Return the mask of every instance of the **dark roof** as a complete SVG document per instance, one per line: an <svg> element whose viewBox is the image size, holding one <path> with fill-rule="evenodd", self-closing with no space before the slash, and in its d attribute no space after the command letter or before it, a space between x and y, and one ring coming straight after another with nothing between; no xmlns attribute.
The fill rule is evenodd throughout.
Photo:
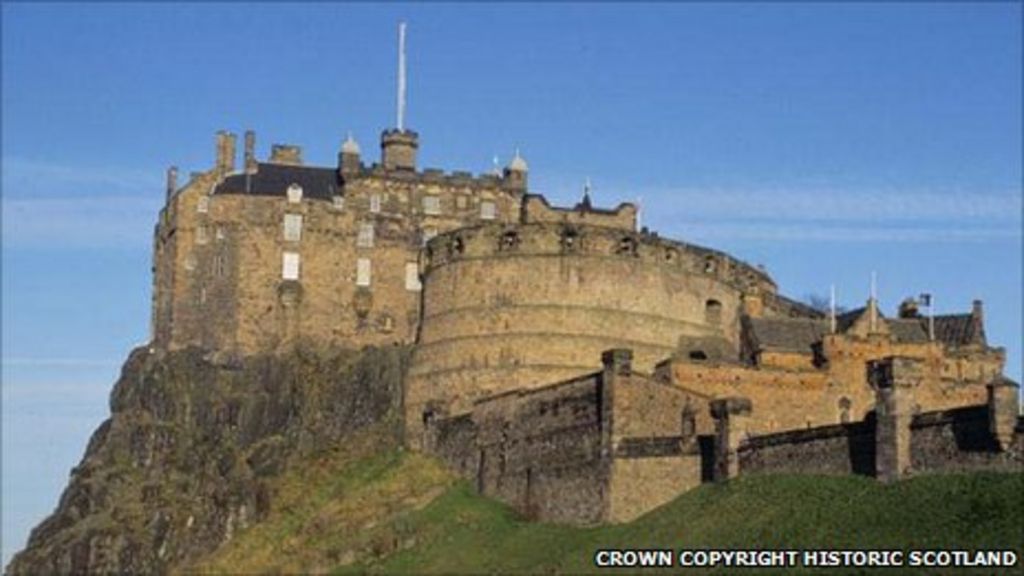
<svg viewBox="0 0 1024 576"><path fill-rule="evenodd" d="M754 350L773 349L811 353L813 345L821 341L828 330L828 323L818 319L802 318L749 318L747 326L748 332L747 337Z"/></svg>
<svg viewBox="0 0 1024 576"><path fill-rule="evenodd" d="M947 345L955 347L973 344L986 345L986 340L982 323L974 315L968 314L940 315L934 316L934 323L935 339ZM920 320L927 326L927 317Z"/></svg>
<svg viewBox="0 0 1024 576"><path fill-rule="evenodd" d="M303 197L329 200L342 189L342 182L338 171L332 168L300 166L266 163L258 163L256 172L252 175L236 174L227 177L214 189L214 194L246 194L270 196L284 196L288 187L293 183L303 187ZM251 179L247 192L246 179Z"/></svg>
<svg viewBox="0 0 1024 576"><path fill-rule="evenodd" d="M846 332L856 321L859 318L865 313L866 309L865 307L861 307L836 315L836 328L837 332L842 333ZM879 311L879 317L883 316Z"/></svg>
<svg viewBox="0 0 1024 576"><path fill-rule="evenodd" d="M902 343L924 343L928 342L928 335L926 322L922 322L920 317L916 318L898 318L887 320L888 325L891 333L897 342Z"/></svg>

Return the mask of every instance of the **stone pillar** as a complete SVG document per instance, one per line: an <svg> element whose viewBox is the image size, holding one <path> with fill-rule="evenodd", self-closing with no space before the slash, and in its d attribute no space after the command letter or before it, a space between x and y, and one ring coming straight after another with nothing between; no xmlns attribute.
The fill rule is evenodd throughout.
<svg viewBox="0 0 1024 576"><path fill-rule="evenodd" d="M418 147L418 134L412 131L386 130L381 135L382 164L388 170L416 170L416 159Z"/></svg>
<svg viewBox="0 0 1024 576"><path fill-rule="evenodd" d="M922 378L921 360L902 357L889 357L868 363L868 379L876 393L876 478L883 482L891 482L906 476L911 472L911 424L915 407L914 390Z"/></svg>
<svg viewBox="0 0 1024 576"><path fill-rule="evenodd" d="M1015 427L1019 411L1019 397L1020 385L1000 375L986 386L988 395L989 429L992 435L999 445L1001 450L1008 450L1013 440Z"/></svg>
<svg viewBox="0 0 1024 576"><path fill-rule="evenodd" d="M169 202L177 189L177 184L178 168L175 166L171 166L167 169L166 178L166 200Z"/></svg>
<svg viewBox="0 0 1024 576"><path fill-rule="evenodd" d="M219 131L216 136L216 170L219 178L233 171L235 167L235 153L236 139L235 135L225 131Z"/></svg>
<svg viewBox="0 0 1024 576"><path fill-rule="evenodd" d="M600 408L601 430L602 456L610 457L614 452L615 447L614 426L614 405L615 391L622 381L629 378L632 373L632 366L633 352L629 349L611 349L602 353L603 370L601 375L600 392Z"/></svg>
<svg viewBox="0 0 1024 576"><path fill-rule="evenodd" d="M745 439L750 419L752 404L748 398L742 397L729 397L713 400L710 404L711 415L715 422L715 441L713 475L715 481L725 481L740 475L740 466L738 452L741 442Z"/></svg>

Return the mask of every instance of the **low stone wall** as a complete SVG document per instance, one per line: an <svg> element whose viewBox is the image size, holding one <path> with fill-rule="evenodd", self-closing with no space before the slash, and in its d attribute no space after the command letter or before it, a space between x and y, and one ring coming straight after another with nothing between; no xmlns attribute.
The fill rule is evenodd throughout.
<svg viewBox="0 0 1024 576"><path fill-rule="evenodd" d="M875 464L875 431L874 420L854 424L834 425L793 431L751 438L740 446L739 455L741 473L794 473L840 475L856 474L873 475Z"/></svg>
<svg viewBox="0 0 1024 576"><path fill-rule="evenodd" d="M989 428L989 410L986 405L958 409L922 414L914 418L911 425L911 463L913 472L960 472L984 470L995 471L1024 471L1024 437L1021 433L1023 419L1018 419L1016 444L1003 451Z"/></svg>
<svg viewBox="0 0 1024 576"><path fill-rule="evenodd" d="M864 421L851 424L826 426L746 438L736 450L740 474L778 474L783 473L840 475L855 474L876 477L876 465L878 434L876 419L872 416ZM905 474L983 471L1024 472L1024 417L1018 418L1013 442L1003 450L990 429L990 409L986 404L951 410L922 413L913 417L910 424L910 466L900 472Z"/></svg>

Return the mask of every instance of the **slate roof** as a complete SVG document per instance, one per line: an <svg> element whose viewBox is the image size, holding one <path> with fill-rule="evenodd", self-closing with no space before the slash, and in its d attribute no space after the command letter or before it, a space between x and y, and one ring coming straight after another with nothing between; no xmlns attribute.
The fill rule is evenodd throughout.
<svg viewBox="0 0 1024 576"><path fill-rule="evenodd" d="M828 331L828 323L819 319L801 318L748 318L746 327L748 331L748 341L755 350L769 349L811 353L813 345L821 341L823 337Z"/></svg>
<svg viewBox="0 0 1024 576"><path fill-rule="evenodd" d="M287 165L268 163L258 163L256 173L250 176L251 180L248 194L268 196L285 196L287 188L294 183L302 187L304 198L311 198L329 200L342 190L342 181L337 169L331 168ZM246 174L235 174L228 177L216 187L213 194L246 194Z"/></svg>
<svg viewBox="0 0 1024 576"><path fill-rule="evenodd" d="M851 327L861 315L865 313L866 309L865 307L861 307L836 315L836 328L838 333L843 333ZM881 312L878 317L882 317Z"/></svg>
<svg viewBox="0 0 1024 576"><path fill-rule="evenodd" d="M983 326L970 312L966 314L940 315L934 317L935 339L953 348L972 344L986 345L986 341ZM887 319L879 311L879 318L885 321L896 340L901 343L928 343L928 318L924 316ZM845 333L866 310L862 307L836 316L837 332Z"/></svg>
<svg viewBox="0 0 1024 576"><path fill-rule="evenodd" d="M898 343L924 343L928 342L927 324L920 318L895 318L886 320L891 333Z"/></svg>
<svg viewBox="0 0 1024 576"><path fill-rule="evenodd" d="M936 340L955 347L973 344L986 345L986 339L983 326L972 314L956 314L954 315L938 315L934 317L934 328ZM927 318L921 318L922 322L927 326Z"/></svg>

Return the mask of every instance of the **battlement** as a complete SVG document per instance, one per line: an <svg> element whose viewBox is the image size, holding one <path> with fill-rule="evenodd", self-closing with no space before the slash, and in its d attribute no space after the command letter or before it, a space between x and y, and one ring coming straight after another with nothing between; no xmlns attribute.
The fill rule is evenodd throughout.
<svg viewBox="0 0 1024 576"><path fill-rule="evenodd" d="M773 280L763 271L722 252L700 246L663 238L655 234L598 226L548 222L528 222L517 224L493 224L455 230L435 237L428 243L424 259L425 275L456 260L524 256L562 256L619 258L711 278L745 292L775 293L777 288Z"/></svg>
<svg viewBox="0 0 1024 576"><path fill-rule="evenodd" d="M620 203L615 209L605 209L593 207L590 203L589 197L582 202L571 208L555 207L550 205L543 196L536 194L527 194L523 199L521 221L525 223L535 222L562 223L576 225L585 225L600 226L632 231L637 228L637 207L632 203L626 202Z"/></svg>

